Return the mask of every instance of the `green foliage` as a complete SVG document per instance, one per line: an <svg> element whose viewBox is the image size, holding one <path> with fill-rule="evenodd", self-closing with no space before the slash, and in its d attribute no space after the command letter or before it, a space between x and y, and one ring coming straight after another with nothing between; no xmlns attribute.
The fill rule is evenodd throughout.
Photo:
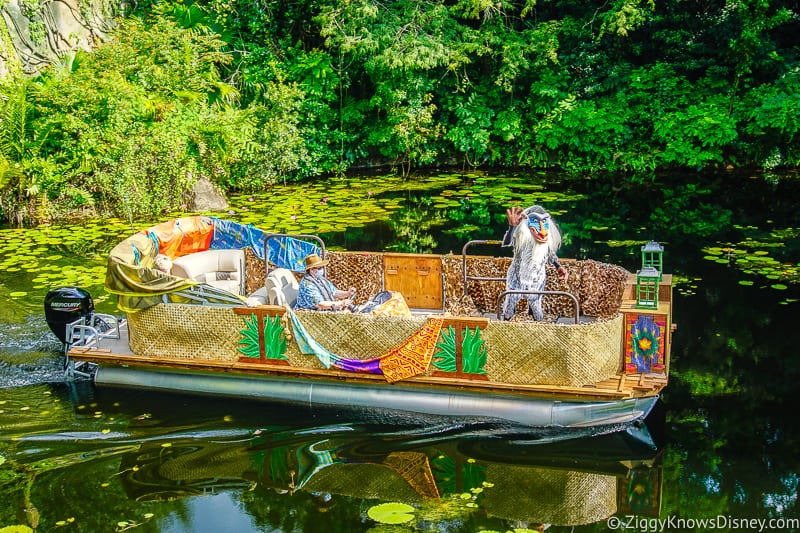
<svg viewBox="0 0 800 533"><path fill-rule="evenodd" d="M603 21L599 36L601 37L606 33L614 34L620 37L627 37L631 31L633 31L644 25L647 21L655 7L654 0L617 0L609 11L605 12L601 17Z"/></svg>
<svg viewBox="0 0 800 533"><path fill-rule="evenodd" d="M487 353L485 343L486 341L480 338L480 328L476 326L475 330L471 333L468 327L464 329L462 344L462 354L464 366L464 372L480 374L486 374L485 366L487 357Z"/></svg>
<svg viewBox="0 0 800 533"><path fill-rule="evenodd" d="M387 165L405 175L422 166L448 165L553 168L591 177L620 173L640 183L662 170L757 166L767 170L793 168L800 162L800 65L793 35L800 31L797 6L787 2L680 4L638 0L580 3L566 1L502 3L479 0L441 2L350 0L233 2L202 0L194 2L140 2L135 16L120 20L108 40L93 51L67 54L35 80L11 77L4 81L0 130L0 217L21 224L98 212L137 217L178 209L197 177L208 177L226 190L257 191L281 181L343 173L353 167Z"/></svg>
<svg viewBox="0 0 800 533"><path fill-rule="evenodd" d="M433 359L433 365L438 369L444 372L456 372L456 355L455 332L453 326L449 326L447 331L440 334L440 340L436 346L437 350Z"/></svg>

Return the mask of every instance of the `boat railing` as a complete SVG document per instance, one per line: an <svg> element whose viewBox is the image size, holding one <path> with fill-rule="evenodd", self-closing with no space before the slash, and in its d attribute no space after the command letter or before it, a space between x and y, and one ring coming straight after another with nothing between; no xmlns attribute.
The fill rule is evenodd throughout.
<svg viewBox="0 0 800 533"><path fill-rule="evenodd" d="M114 340L121 340L121 323L123 318L108 314L91 312L92 313L68 324L67 329L66 341L64 345L65 363L65 376L70 380L76 377L91 378L96 364L85 361L74 361L70 359L69 352L71 348L76 347L102 349L101 340L105 339Z"/></svg>
<svg viewBox="0 0 800 533"><path fill-rule="evenodd" d="M81 318L67 325L67 341L65 344L65 351L74 346L93 347L99 349L101 348L100 341L103 339L115 339L117 340L121 338L120 327L120 318L113 315L101 313L92 313L89 315Z"/></svg>
<svg viewBox="0 0 800 533"><path fill-rule="evenodd" d="M170 293L170 295L164 295L164 302L168 304L171 295L179 296L192 302L196 302L205 305L218 305L223 306L234 305L239 306L243 305L243 300L239 297L225 290L206 284L201 284Z"/></svg>
<svg viewBox="0 0 800 533"><path fill-rule="evenodd" d="M283 238L298 239L309 239L317 242L321 250L321 256L324 260L326 254L326 250L324 242L319 236L312 234L299 234L277 233L268 233L264 240L265 268L265 276L269 275L271 269L270 262L268 259L269 243L271 239Z"/></svg>
<svg viewBox="0 0 800 533"><path fill-rule="evenodd" d="M506 281L506 277L494 277L474 276L468 275L467 260L467 251L470 246L477 245L502 245L503 241L497 240L470 240L462 247L462 262L463 284L463 294L467 296L468 291L467 287L469 281Z"/></svg>
<svg viewBox="0 0 800 533"><path fill-rule="evenodd" d="M552 295L569 297L572 301L574 305L574 309L575 313L574 318L574 323L578 325L580 316L580 305L578 299L572 293L564 291L553 291L543 290L539 291L531 290L505 290L498 296L496 309L497 315L497 320L501 319L502 306L506 296L511 294L530 295Z"/></svg>

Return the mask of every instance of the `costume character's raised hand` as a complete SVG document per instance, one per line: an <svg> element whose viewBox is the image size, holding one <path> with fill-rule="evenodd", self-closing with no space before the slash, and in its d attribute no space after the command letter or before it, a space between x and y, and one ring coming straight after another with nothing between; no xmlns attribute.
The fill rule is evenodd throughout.
<svg viewBox="0 0 800 533"><path fill-rule="evenodd" d="M525 216L522 208L518 206L514 206L506 210L508 222L510 226L517 226Z"/></svg>

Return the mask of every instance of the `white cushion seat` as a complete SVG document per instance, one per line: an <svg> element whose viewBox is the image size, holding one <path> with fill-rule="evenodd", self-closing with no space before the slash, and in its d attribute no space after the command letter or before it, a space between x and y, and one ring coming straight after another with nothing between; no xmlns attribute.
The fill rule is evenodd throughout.
<svg viewBox="0 0 800 533"><path fill-rule="evenodd" d="M171 272L172 275L201 282L237 295L243 295L245 284L244 268L245 262L245 254L243 250L235 249L222 249L220 250L208 250L185 255L174 259Z"/></svg>
<svg viewBox="0 0 800 533"><path fill-rule="evenodd" d="M270 272L265 281L265 285L268 303L272 305L286 306L292 308L296 304L299 287L298 281L290 270L282 268L278 268Z"/></svg>

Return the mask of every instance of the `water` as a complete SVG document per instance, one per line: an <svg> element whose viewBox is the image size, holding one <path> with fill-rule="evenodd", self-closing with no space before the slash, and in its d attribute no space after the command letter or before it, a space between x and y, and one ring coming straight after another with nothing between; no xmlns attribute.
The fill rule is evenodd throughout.
<svg viewBox="0 0 800 533"><path fill-rule="evenodd" d="M100 311L113 312L113 300L104 298L102 280L105 252L130 231L128 222L33 230L0 232L0 469L0 526L26 525L47 531L64 528L82 531L462 531L531 529L607 531L623 522L638 531L654 531L663 519L664 530L746 529L733 520L764 520L765 530L797 530L800 429L791 407L800 374L797 325L800 216L795 212L800 189L793 178L777 182L725 174L700 188L691 177L672 177L667 185L627 188L551 179L534 185L516 177L445 175L413 183L394 182L384 187L362 182L280 188L264 196L233 198L233 218L294 231L292 212L312 213L306 223L320 228L331 247L457 253L469 238L497 238L502 234L505 205L538 201L552 211L566 237L561 257L607 259L635 271L642 242L653 238L666 245L665 264L676 276L672 377L664 398L645 426L625 432L551 444L546 434L484 424L456 425L447 420L407 416L396 413L311 409L252 402L96 388L82 381L64 381L60 348L41 315L43 297L50 286L77 284L90 288ZM408 519L397 527L384 523Z"/></svg>

